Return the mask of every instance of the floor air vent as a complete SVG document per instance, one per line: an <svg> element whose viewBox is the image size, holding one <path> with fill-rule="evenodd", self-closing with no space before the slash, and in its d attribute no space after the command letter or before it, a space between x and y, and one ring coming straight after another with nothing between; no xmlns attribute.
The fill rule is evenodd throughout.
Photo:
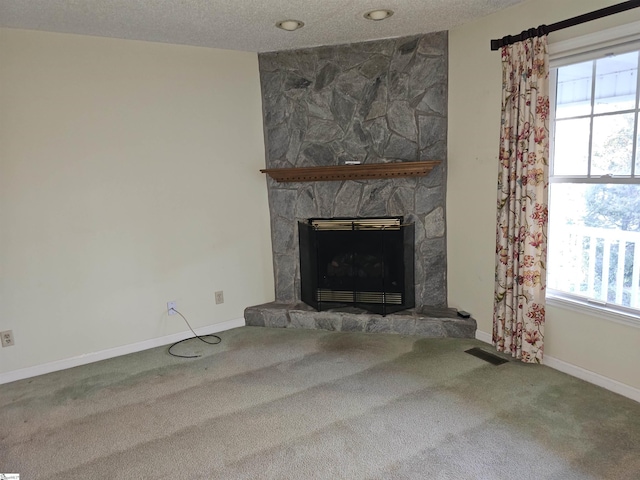
<svg viewBox="0 0 640 480"><path fill-rule="evenodd" d="M479 348L475 347L465 351L467 353L483 360L494 365L500 365L508 362L508 360L491 353L485 351Z"/></svg>

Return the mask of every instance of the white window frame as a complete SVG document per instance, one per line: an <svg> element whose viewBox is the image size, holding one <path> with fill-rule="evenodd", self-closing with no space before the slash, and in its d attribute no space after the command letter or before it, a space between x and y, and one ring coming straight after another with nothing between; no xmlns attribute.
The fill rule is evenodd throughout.
<svg viewBox="0 0 640 480"><path fill-rule="evenodd" d="M550 40L549 47L550 79L550 98L551 110L550 119L551 139L554 139L555 117L555 89L557 81L557 68L563 66L601 58L614 54L622 54L640 49L640 21L560 42L554 42ZM546 299L548 304L579 312L597 316L615 322L640 328L640 312L639 310L592 300L577 295L547 288ZM588 176L564 176L550 177L550 183L600 183L599 178ZM608 179L608 183L624 183L640 184L640 172L635 171L635 178L625 177L616 177ZM553 142L550 146L550 171L553 171ZM551 241L553 232L549 232ZM640 88L636 95L640 95Z"/></svg>

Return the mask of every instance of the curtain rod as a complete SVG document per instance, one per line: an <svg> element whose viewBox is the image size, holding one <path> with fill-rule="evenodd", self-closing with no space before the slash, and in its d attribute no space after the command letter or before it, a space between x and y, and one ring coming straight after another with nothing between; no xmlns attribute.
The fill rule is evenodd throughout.
<svg viewBox="0 0 640 480"><path fill-rule="evenodd" d="M508 35L500 39L495 39L491 40L491 50L494 51L499 49L504 46L509 45L530 38L544 35L556 31L609 16L635 8L640 7L640 0L631 0L627 1L564 20L547 26L544 25L526 30L515 36Z"/></svg>

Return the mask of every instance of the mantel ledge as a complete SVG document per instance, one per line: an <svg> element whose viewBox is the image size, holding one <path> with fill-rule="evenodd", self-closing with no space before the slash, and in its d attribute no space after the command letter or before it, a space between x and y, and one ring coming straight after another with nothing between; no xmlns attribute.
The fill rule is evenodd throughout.
<svg viewBox="0 0 640 480"><path fill-rule="evenodd" d="M261 169L261 173L265 173L278 182L300 182L333 181L367 179L380 179L419 176L427 176L431 170L441 163L438 159L429 161L402 162L367 164L323 166L315 167Z"/></svg>

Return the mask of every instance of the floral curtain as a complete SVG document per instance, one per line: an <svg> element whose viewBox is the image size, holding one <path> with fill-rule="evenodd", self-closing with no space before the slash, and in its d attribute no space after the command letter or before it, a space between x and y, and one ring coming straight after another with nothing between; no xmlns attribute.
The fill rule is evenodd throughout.
<svg viewBox="0 0 640 480"><path fill-rule="evenodd" d="M527 363L540 363L542 359L545 315L546 257L547 247L547 199L549 143L549 77L547 39L545 35L502 47L503 85L502 108L498 185L496 262L493 331L493 343L499 352L507 352Z"/></svg>

